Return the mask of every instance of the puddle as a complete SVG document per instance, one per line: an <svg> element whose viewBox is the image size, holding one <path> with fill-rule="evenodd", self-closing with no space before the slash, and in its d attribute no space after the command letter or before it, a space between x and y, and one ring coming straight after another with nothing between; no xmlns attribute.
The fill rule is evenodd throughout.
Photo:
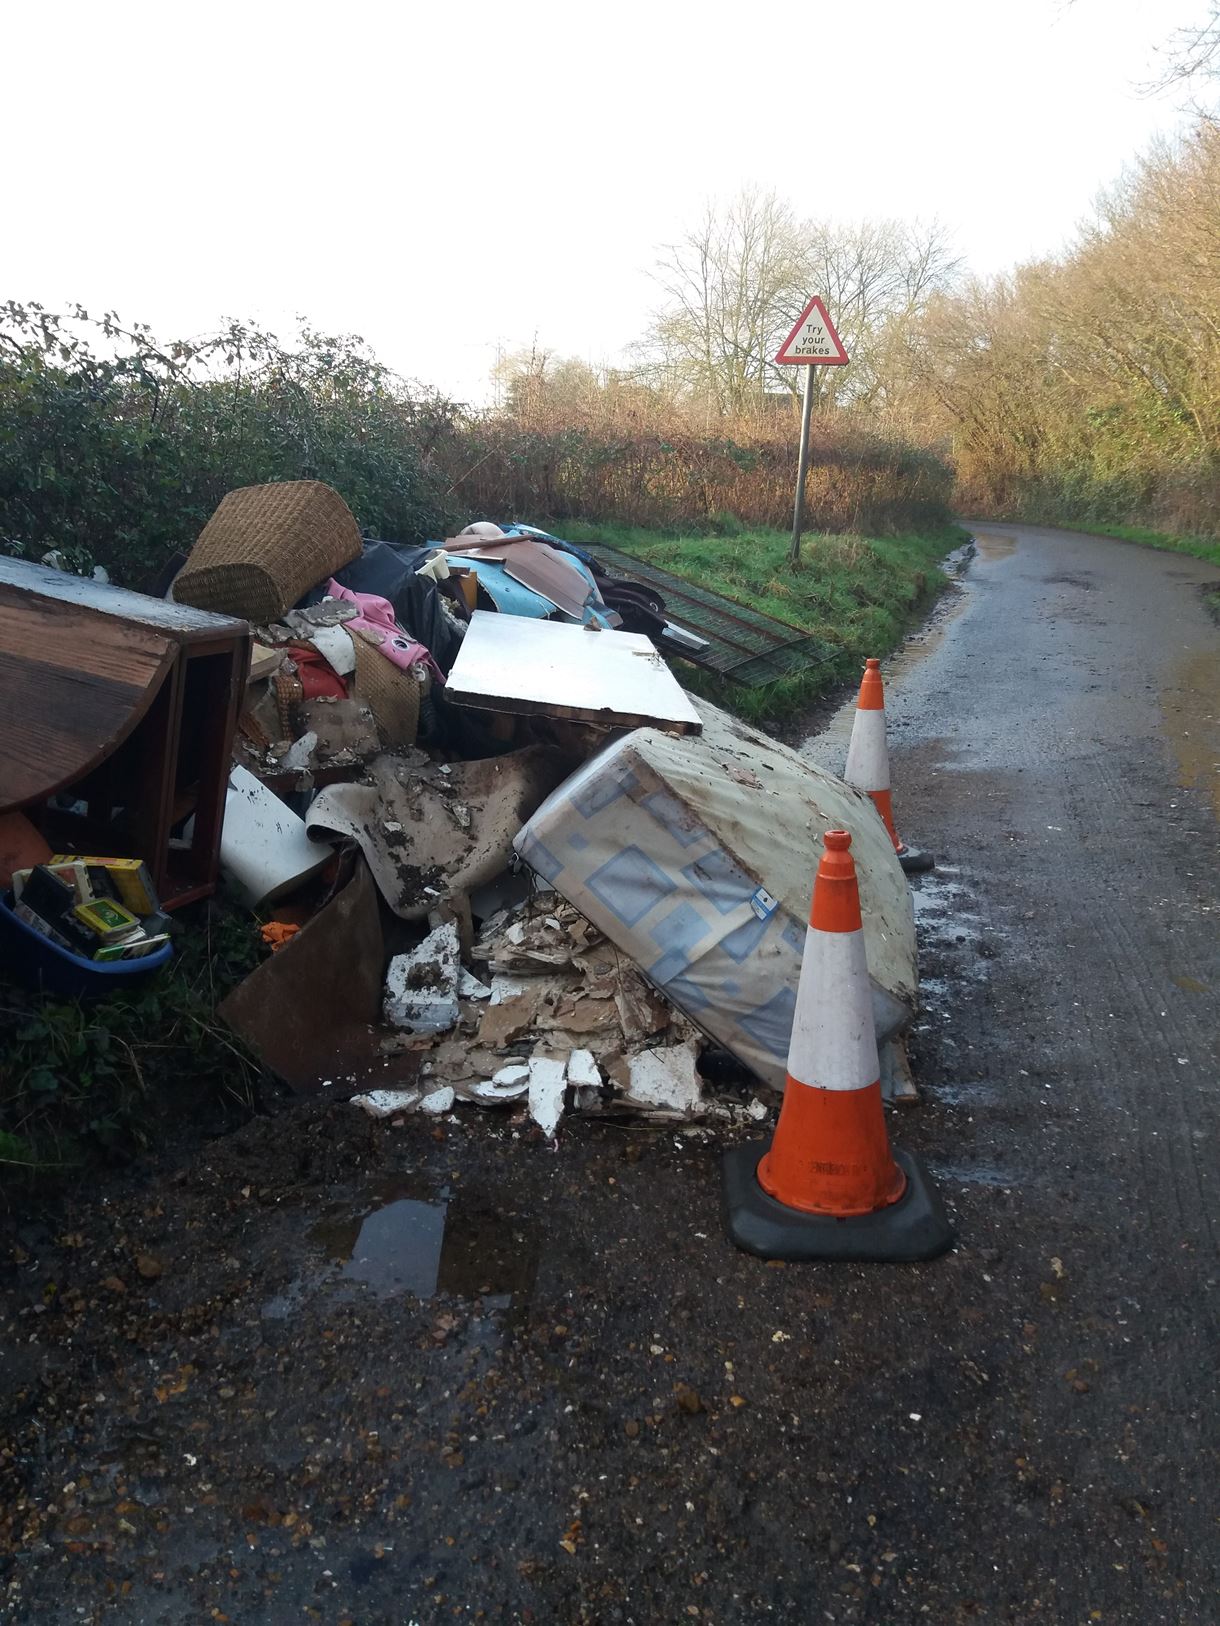
<svg viewBox="0 0 1220 1626"><path fill-rule="evenodd" d="M988 560L997 560L1010 556L1016 549L1018 540L1016 534L973 530L972 534L981 556Z"/></svg>
<svg viewBox="0 0 1220 1626"><path fill-rule="evenodd" d="M306 1243L327 1262L330 1270L308 1272L263 1306L263 1316L281 1320L301 1308L309 1297L328 1284L354 1284L381 1297L407 1293L422 1300L440 1296L482 1300L485 1309L495 1311L524 1308L532 1292L537 1265L537 1239L531 1222L490 1208L478 1209L446 1187L436 1188L424 1181L400 1181L378 1185L363 1197L332 1205L305 1232Z"/></svg>
<svg viewBox="0 0 1220 1626"><path fill-rule="evenodd" d="M955 1166L929 1161L928 1166L935 1179L940 1182L965 1186L980 1186L1009 1192L1021 1183L1011 1171L985 1165L965 1166Z"/></svg>
<svg viewBox="0 0 1220 1626"><path fill-rule="evenodd" d="M1215 816L1220 819L1220 721L1217 716L1216 696L1220 691L1220 663L1212 649L1190 654L1177 665L1174 683L1161 695L1161 707L1166 730L1179 768L1178 783L1184 788L1198 788L1209 794Z"/></svg>
<svg viewBox="0 0 1220 1626"><path fill-rule="evenodd" d="M405 1291L421 1298L431 1298L438 1290L448 1204L401 1197L365 1213L363 1217L349 1215L317 1222L307 1233L308 1240L318 1245L332 1262L339 1264L344 1278L367 1285L380 1295Z"/></svg>
<svg viewBox="0 0 1220 1626"><path fill-rule="evenodd" d="M940 563L940 570L952 579L960 578L967 570L977 551L975 543L973 538L952 551Z"/></svg>
<svg viewBox="0 0 1220 1626"><path fill-rule="evenodd" d="M980 1107L996 1103L1001 1098L1001 1092L995 1084L983 1081L970 1081L957 1083L935 1081L927 1086L929 1098L937 1104L967 1107Z"/></svg>

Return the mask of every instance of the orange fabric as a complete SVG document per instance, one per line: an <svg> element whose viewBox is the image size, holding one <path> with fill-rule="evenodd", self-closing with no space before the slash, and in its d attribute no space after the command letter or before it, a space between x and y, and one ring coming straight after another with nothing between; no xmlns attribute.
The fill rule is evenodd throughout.
<svg viewBox="0 0 1220 1626"><path fill-rule="evenodd" d="M300 927L296 925L274 920L264 924L261 928L262 941L274 951L281 947L299 932Z"/></svg>
<svg viewBox="0 0 1220 1626"><path fill-rule="evenodd" d="M858 696L857 709L872 710L884 710L884 692L879 660L870 658L867 661Z"/></svg>
<svg viewBox="0 0 1220 1626"><path fill-rule="evenodd" d="M897 1202L905 1189L906 1179L890 1153L879 1080L861 1090L835 1091L804 1085L789 1077L772 1146L758 1167L757 1178L763 1189L780 1203L800 1211L846 1218L871 1213Z"/></svg>
<svg viewBox="0 0 1220 1626"><path fill-rule="evenodd" d="M855 866L850 853L851 837L847 831L833 830L824 833L824 848L815 878L809 925L815 929L830 932L850 932L863 928Z"/></svg>

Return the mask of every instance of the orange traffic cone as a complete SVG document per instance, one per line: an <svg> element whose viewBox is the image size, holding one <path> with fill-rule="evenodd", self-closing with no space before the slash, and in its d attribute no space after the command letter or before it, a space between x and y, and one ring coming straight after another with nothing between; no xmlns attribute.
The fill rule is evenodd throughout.
<svg viewBox="0 0 1220 1626"><path fill-rule="evenodd" d="M897 833L893 812L886 730L884 692L879 660L871 658L867 661L860 688L844 774L846 782L865 791L873 801L887 829L903 869L908 873L923 871L934 867L931 856L906 847Z"/></svg>
<svg viewBox="0 0 1220 1626"><path fill-rule="evenodd" d="M913 1261L935 1257L951 1245L953 1234L938 1194L918 1160L890 1150L881 1097L880 1074L856 874L847 831L827 831L817 873L791 1033L785 1095L771 1148L760 1158L758 1144L734 1147L724 1157L726 1214L729 1235L738 1246L768 1259Z"/></svg>

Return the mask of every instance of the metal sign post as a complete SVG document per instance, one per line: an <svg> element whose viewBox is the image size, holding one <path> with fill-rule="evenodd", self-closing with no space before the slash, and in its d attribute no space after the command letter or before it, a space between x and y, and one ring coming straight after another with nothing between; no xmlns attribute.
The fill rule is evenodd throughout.
<svg viewBox="0 0 1220 1626"><path fill-rule="evenodd" d="M800 548L804 517L805 494L813 397L813 366L807 366L804 375L800 438L792 536L789 555L789 563L798 567L800 560Z"/></svg>
<svg viewBox="0 0 1220 1626"><path fill-rule="evenodd" d="M775 358L777 364L798 364L807 367L804 383L793 528L789 557L792 568L799 568L813 399L812 370L815 365L846 366L849 358L820 297L814 296L808 303Z"/></svg>

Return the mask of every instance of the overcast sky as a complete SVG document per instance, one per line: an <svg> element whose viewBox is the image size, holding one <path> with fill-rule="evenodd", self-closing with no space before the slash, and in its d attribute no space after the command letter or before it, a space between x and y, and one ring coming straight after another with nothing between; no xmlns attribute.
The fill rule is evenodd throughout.
<svg viewBox="0 0 1220 1626"><path fill-rule="evenodd" d="M611 360L644 328L657 294L647 275L658 245L678 234L710 197L728 197L746 183L774 189L803 216L942 218L972 267L986 272L1059 247L1096 194L1153 135L1177 128L1179 95L1142 96L1169 30L1200 16L1197 0L862 0L834 6L778 0L624 0L608 6L523 0L513 3L331 4L58 4L11 0L4 13L5 70L0 122L5 158L0 296L111 307L168 337L209 332L227 315L253 316L284 332L299 313L326 330L358 331L395 368L466 399L483 398L496 349L540 343L594 361Z"/></svg>

